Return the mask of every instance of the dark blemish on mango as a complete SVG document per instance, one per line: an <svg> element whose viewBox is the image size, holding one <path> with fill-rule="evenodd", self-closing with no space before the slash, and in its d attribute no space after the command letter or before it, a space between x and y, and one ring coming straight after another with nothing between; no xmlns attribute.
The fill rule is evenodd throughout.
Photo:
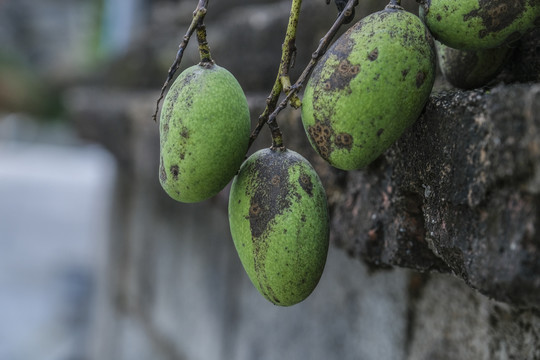
<svg viewBox="0 0 540 360"><path fill-rule="evenodd" d="M343 89L348 88L350 81L361 71L360 65L354 65L347 59L341 60L336 69L324 83L324 90L331 91Z"/></svg>
<svg viewBox="0 0 540 360"><path fill-rule="evenodd" d="M349 72L350 64L348 61L349 60L342 60L339 65L338 68L338 72L345 75Z"/></svg>
<svg viewBox="0 0 540 360"><path fill-rule="evenodd" d="M401 71L402 78L405 79L408 73L409 73L409 69L405 69Z"/></svg>
<svg viewBox="0 0 540 360"><path fill-rule="evenodd" d="M339 58L347 58L355 44L354 40L353 40L349 37L345 38L345 36L340 42L336 44L336 46L331 49L331 53L335 55Z"/></svg>
<svg viewBox="0 0 540 360"><path fill-rule="evenodd" d="M160 142L162 143L166 143L168 139L169 127L168 118L166 122L165 120L160 130Z"/></svg>
<svg viewBox="0 0 540 360"><path fill-rule="evenodd" d="M335 140L334 142L337 147L341 149L344 148L349 150L352 148L353 140L353 136L347 133L340 133L335 136Z"/></svg>
<svg viewBox="0 0 540 360"><path fill-rule="evenodd" d="M290 187L288 183L288 167L291 164L282 163L282 156L272 156L259 159L253 163L248 171L257 174L252 178L252 182L249 187L255 191L250 196L250 206L249 213L250 227L254 243L254 248L257 254L262 250L258 248L258 242L265 240L259 239L268 228L275 217L291 206L291 201L289 198Z"/></svg>
<svg viewBox="0 0 540 360"><path fill-rule="evenodd" d="M422 71L419 71L416 76L416 87L419 88L422 86L426 78L426 74Z"/></svg>
<svg viewBox="0 0 540 360"><path fill-rule="evenodd" d="M181 88L182 87L189 85L196 77L198 75L194 72L190 72L183 80Z"/></svg>
<svg viewBox="0 0 540 360"><path fill-rule="evenodd" d="M379 137L380 137L384 131L383 127L382 129L381 127L377 132L376 134L378 138Z"/></svg>
<svg viewBox="0 0 540 360"><path fill-rule="evenodd" d="M185 139L189 138L189 131L187 127L182 127L180 134L182 136L180 137L187 138Z"/></svg>
<svg viewBox="0 0 540 360"><path fill-rule="evenodd" d="M178 180L179 170L179 169L178 165L172 165L170 168L170 172L174 180Z"/></svg>
<svg viewBox="0 0 540 360"><path fill-rule="evenodd" d="M485 29L479 30L479 37L482 38L486 36L490 33L501 31L513 23L518 18L522 15L526 8L526 0L515 0L511 1L505 0L479 0L479 7L463 16L463 20L467 21L475 17L480 18Z"/></svg>
<svg viewBox="0 0 540 360"><path fill-rule="evenodd" d="M313 125L308 127L308 133L319 151L320 155L325 159L328 159L330 150L331 143L331 139L333 132L328 124L317 122Z"/></svg>
<svg viewBox="0 0 540 360"><path fill-rule="evenodd" d="M369 53L367 58L371 61L375 61L378 57L378 48L375 48Z"/></svg>
<svg viewBox="0 0 540 360"><path fill-rule="evenodd" d="M302 188L310 197L313 196L313 191L312 193L313 188L313 184L311 180L310 176L302 172L299 178L299 183Z"/></svg>
<svg viewBox="0 0 540 360"><path fill-rule="evenodd" d="M256 203L250 206L249 212L250 216L257 216L259 215L261 211L261 207Z"/></svg>
<svg viewBox="0 0 540 360"><path fill-rule="evenodd" d="M320 146L318 146L318 147L321 157L323 157L323 159L328 160L329 158L330 151L328 147L324 145Z"/></svg>
<svg viewBox="0 0 540 360"><path fill-rule="evenodd" d="M442 18L440 14L437 14L436 19L437 21L441 21Z"/></svg>
<svg viewBox="0 0 540 360"><path fill-rule="evenodd" d="M164 123L164 125L167 125L170 121L173 113L174 107L175 106L167 106L162 109L163 112L161 118L160 116L160 121ZM170 103L173 104L177 103L180 91L180 89L176 87L172 87L167 95L167 99L168 97Z"/></svg>

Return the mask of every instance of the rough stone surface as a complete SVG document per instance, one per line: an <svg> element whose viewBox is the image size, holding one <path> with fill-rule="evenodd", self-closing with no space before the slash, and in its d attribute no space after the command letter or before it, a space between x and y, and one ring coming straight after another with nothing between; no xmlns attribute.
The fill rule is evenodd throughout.
<svg viewBox="0 0 540 360"><path fill-rule="evenodd" d="M421 290L422 294L414 308L415 316L412 320L414 330L408 353L408 359L425 360L477 359L482 360L522 359L540 359L540 353L540 319L538 311L513 308L505 304L490 300L477 293L471 291L464 282L449 276L433 276Z"/></svg>
<svg viewBox="0 0 540 360"><path fill-rule="evenodd" d="M334 182L340 178L344 186L332 189L337 193L331 194L333 212L332 225L335 242L354 256L358 256L375 265L391 265L408 267L418 270L451 271L485 294L499 300L530 307L540 305L540 237L537 230L539 225L540 129L540 87L536 85L513 85L494 89L490 91L444 92L432 95L421 118L393 147L366 170L344 173L332 169L325 183Z"/></svg>

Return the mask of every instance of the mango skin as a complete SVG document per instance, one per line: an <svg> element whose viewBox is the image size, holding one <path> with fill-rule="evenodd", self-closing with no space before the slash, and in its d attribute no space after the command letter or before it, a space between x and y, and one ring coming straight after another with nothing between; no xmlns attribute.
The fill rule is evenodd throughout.
<svg viewBox="0 0 540 360"><path fill-rule="evenodd" d="M438 59L441 71L446 80L454 86L463 89L475 89L486 85L498 75L501 71L512 52L514 48L504 45L497 48L481 50L464 50L454 49L436 41L436 46Z"/></svg>
<svg viewBox="0 0 540 360"><path fill-rule="evenodd" d="M248 146L250 131L250 120L247 100L238 82L230 72L217 65L195 65L183 71L174 82L165 98L160 118L160 155L159 176L160 184L169 196L178 201L187 203L198 202L212 197L224 188L235 175L244 159Z"/></svg>
<svg viewBox="0 0 540 360"><path fill-rule="evenodd" d="M236 249L245 270L253 284L264 297L275 305L290 306L303 301L316 287L325 266L329 241L329 221L326 194L318 176L307 160L297 153L290 150L269 148L257 151L245 161L232 184L229 201L229 218L230 228Z"/></svg>
<svg viewBox="0 0 540 360"><path fill-rule="evenodd" d="M526 32L536 26L540 26L540 0L423 0L420 9L420 16L437 40L446 45L456 49L469 50L479 50L493 48L512 42L518 39Z"/></svg>
<svg viewBox="0 0 540 360"><path fill-rule="evenodd" d="M406 11L387 7L362 19L336 40L316 66L305 88L302 107L302 121L311 144L318 153L333 166L345 170L359 169L371 163L399 137L405 129L414 123L419 116L429 96L434 83L436 58L433 40L420 18Z"/></svg>

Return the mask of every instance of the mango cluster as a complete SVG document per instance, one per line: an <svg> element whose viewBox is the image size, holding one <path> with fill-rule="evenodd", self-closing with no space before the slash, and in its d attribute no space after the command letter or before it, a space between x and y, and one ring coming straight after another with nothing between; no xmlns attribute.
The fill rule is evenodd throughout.
<svg viewBox="0 0 540 360"><path fill-rule="evenodd" d="M276 305L289 306L304 300L316 287L325 265L329 240L329 221L325 191L317 174L308 161L296 152L281 147L260 150L244 161L248 146L250 134L249 110L246 98L238 82L229 71L213 63L201 63L183 71L174 82L166 96L160 118L160 153L159 180L166 193L175 200L187 203L203 201L217 194L234 178L230 192L229 213L231 233L241 261L250 279L263 296Z"/></svg>
<svg viewBox="0 0 540 360"><path fill-rule="evenodd" d="M513 44L529 31L540 26L540 1L536 0L421 0L420 4L420 16L437 41L439 63L443 74L450 84L463 89L470 89L485 86L498 75L513 51Z"/></svg>
<svg viewBox="0 0 540 360"><path fill-rule="evenodd" d="M228 208L229 223L234 245L246 272L254 286L268 301L281 306L294 305L306 299L316 287L324 269L328 250L330 224L325 190L315 170L305 158L291 150L277 146L257 151L245 160L250 138L250 118L247 100L238 82L229 71L209 61L187 68L174 82L165 99L160 119L160 143L159 180L166 193L175 200L188 203L202 201L216 195L232 180ZM507 44L538 24L540 5L538 0L421 0L420 18L404 10L397 0L393 0L385 8L358 21L333 43L315 67L305 87L301 112L305 133L316 152L333 167L351 170L367 167L401 136L420 116L433 88L437 56L445 77L463 88L481 86L497 72L509 55ZM347 2L339 0L336 4L341 12ZM352 21L353 13L345 20Z"/></svg>

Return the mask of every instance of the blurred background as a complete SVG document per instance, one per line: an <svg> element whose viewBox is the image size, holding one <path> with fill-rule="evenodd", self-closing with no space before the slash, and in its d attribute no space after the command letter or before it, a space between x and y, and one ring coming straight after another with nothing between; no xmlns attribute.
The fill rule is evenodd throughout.
<svg viewBox="0 0 540 360"><path fill-rule="evenodd" d="M274 358L282 353L304 351L308 344L315 359L329 354L318 345L328 330L348 321L344 315L329 318L334 309L322 316L332 323L319 327L318 320L308 317L305 326L300 321L309 310L277 309L261 299L244 275L229 238L225 204L227 191L200 205L180 205L163 195L157 181L158 126L151 119L155 101L198 1L194 0L0 0L0 360L159 359L235 359ZM215 60L235 74L248 95L255 120L274 81L290 5L288 1L226 1L211 1L207 18L208 36ZM336 9L322 0L305 2L299 34L297 66L299 72L336 15ZM354 342L343 347L344 339L336 335L324 343L331 348L361 348ZM181 68L195 64L199 58L192 40ZM375 1L363 1L360 15L384 6ZM270 336L254 331L266 324L276 327ZM318 301L310 309L323 312L324 301ZM399 282L382 291L394 292L402 286ZM246 321L260 310L261 321ZM262 146L269 145L269 135L262 133ZM394 327L391 338L401 338ZM280 335L280 327L291 329ZM362 351L376 348L377 342ZM291 331L297 340L289 339Z"/></svg>
<svg viewBox="0 0 540 360"><path fill-rule="evenodd" d="M275 308L258 294L244 273L229 236L226 208L227 190L200 204L184 205L167 198L158 184L158 128L151 118L160 89L198 1L192 0L0 0L0 360L277 359L375 359L436 358L424 352L421 332L411 333L411 302L419 299L415 287L421 277L401 269L372 272L361 262L332 247L320 286L306 301L291 308ZM275 77L291 1L251 0L210 1L206 22L213 58L236 76L248 96L253 120L260 114ZM298 50L293 79L303 68L319 41L336 17L336 8L322 0L304 1L298 33ZM477 297L460 282L442 276L425 293L428 298L446 292L457 299ZM300 134L298 112L284 111L282 120L292 144L303 142L291 134ZM361 0L356 19L383 8L386 2ZM462 316L466 325L468 314L477 312L479 300L470 306L457 306L452 316ZM193 40L182 61L182 69L199 61ZM456 342L477 339L481 334L448 331ZM265 129L253 149L271 144ZM313 159L308 145L294 149ZM444 324L444 316L439 316L426 329ZM409 10L417 10L413 0L403 2ZM428 299L423 306L433 312Z"/></svg>

